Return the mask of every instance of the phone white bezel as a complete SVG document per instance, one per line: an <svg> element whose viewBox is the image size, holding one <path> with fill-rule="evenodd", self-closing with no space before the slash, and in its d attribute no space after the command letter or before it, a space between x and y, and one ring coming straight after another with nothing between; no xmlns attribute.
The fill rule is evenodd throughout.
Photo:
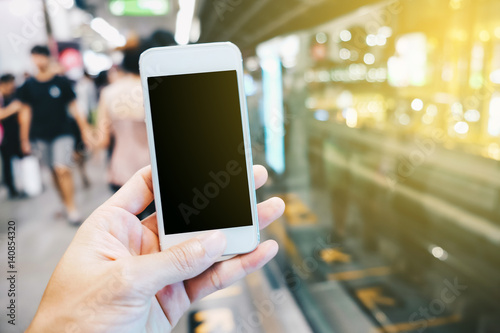
<svg viewBox="0 0 500 333"><path fill-rule="evenodd" d="M244 141L246 167L248 179L252 219L252 225L240 227L220 229L227 237L227 246L224 253L225 257L253 251L260 242L260 235L259 231L252 158L246 99L244 91L242 59L241 52L234 44L227 42L220 43L198 44L193 45L152 48L142 53L139 61L144 100L148 138L151 159L153 184L158 223L158 230L161 249L165 249L208 231L202 231L165 235L162 211L161 193L159 187L158 174L149 95L148 78L162 76L236 70L237 78Z"/></svg>

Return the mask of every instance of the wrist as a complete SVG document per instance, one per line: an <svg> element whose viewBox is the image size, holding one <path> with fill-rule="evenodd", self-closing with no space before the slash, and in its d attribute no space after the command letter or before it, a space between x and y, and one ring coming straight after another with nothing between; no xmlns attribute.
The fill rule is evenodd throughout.
<svg viewBox="0 0 500 333"><path fill-rule="evenodd" d="M64 314L63 313L64 310L58 310L57 314L44 312L39 310L36 314L25 333L37 333L58 332L62 331L67 332L78 332L77 327L77 320L70 315Z"/></svg>

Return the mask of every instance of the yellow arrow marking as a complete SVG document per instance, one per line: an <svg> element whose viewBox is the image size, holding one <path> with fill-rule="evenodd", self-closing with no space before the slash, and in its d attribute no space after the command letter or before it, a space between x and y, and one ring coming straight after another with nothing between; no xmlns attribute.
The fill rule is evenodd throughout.
<svg viewBox="0 0 500 333"><path fill-rule="evenodd" d="M360 279L365 277L372 276L382 276L387 275L391 273L391 269L389 267L385 267L381 266L383 267L378 267L370 268L363 270L358 270L335 273L328 274L328 278L331 280L335 280L340 281Z"/></svg>
<svg viewBox="0 0 500 333"><path fill-rule="evenodd" d="M432 318L432 319L413 322L403 323L397 323L395 324L382 326L382 328L372 330L372 332L381 333L389 332L394 333L413 331L420 328L431 327L439 326L453 323L461 321L461 317L458 315L451 315L451 316L439 318Z"/></svg>
<svg viewBox="0 0 500 333"><path fill-rule="evenodd" d="M210 333L214 332L223 333L229 333L234 331L235 327L235 323L232 311L228 308L220 308L216 309L203 310L198 312L194 315L194 320L202 323L194 329L194 333Z"/></svg>
<svg viewBox="0 0 500 333"><path fill-rule="evenodd" d="M323 261L327 263L331 263L336 262L346 263L351 262L351 256L347 254L342 252L340 249L336 248L328 248L326 249L322 249L320 252L320 256Z"/></svg>
<svg viewBox="0 0 500 333"><path fill-rule="evenodd" d="M277 194L277 196L282 198L286 203L284 215L285 215L287 222L293 225L304 224L313 224L317 222L317 215L313 213L310 209L299 197L296 193L288 193L286 194Z"/></svg>
<svg viewBox="0 0 500 333"><path fill-rule="evenodd" d="M393 298L384 296L382 295L382 291L380 287L373 287L371 288L366 288L357 290L356 293L357 296L364 305L371 310L375 308L377 304L391 306L395 305L395 301Z"/></svg>

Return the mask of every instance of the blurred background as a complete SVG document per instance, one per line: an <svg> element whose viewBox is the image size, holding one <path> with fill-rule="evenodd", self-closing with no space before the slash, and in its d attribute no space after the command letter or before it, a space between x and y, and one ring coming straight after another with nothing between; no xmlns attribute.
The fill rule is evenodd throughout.
<svg viewBox="0 0 500 333"><path fill-rule="evenodd" d="M281 252L269 265L241 282L196 303L176 327L175 332L444 332L491 333L500 331L500 0L347 0L0 0L0 74L13 74L17 86L36 73L29 50L38 43L48 45L58 73L66 76L74 85L80 110L91 125L98 126L100 92L126 76L122 65L125 52L144 39L158 45L229 41L238 45L243 53L254 162L267 166L271 180L258 193L259 200L278 195L288 204L284 216L265 232L264 237L278 240ZM51 273L78 228L67 223L47 168L42 165L39 178L22 175L21 161L12 160L16 195L0 187L0 246L5 254L8 220L16 221L17 235L17 326L12 328L1 315L0 332L16 332L26 329L35 312ZM113 144L101 149L85 149L73 170L76 203L83 218L111 195L107 171ZM0 305L8 303L6 279L1 277ZM124 103L128 96L116 97L113 103ZM29 181L42 183L32 190Z"/></svg>

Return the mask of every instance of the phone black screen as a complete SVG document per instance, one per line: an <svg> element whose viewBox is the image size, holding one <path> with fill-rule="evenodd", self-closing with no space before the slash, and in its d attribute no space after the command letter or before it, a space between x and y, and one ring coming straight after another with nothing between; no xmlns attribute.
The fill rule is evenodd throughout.
<svg viewBox="0 0 500 333"><path fill-rule="evenodd" d="M251 207L245 158L242 123L236 70L154 77L148 77L148 83L162 210L166 234L172 234L252 225Z"/></svg>

